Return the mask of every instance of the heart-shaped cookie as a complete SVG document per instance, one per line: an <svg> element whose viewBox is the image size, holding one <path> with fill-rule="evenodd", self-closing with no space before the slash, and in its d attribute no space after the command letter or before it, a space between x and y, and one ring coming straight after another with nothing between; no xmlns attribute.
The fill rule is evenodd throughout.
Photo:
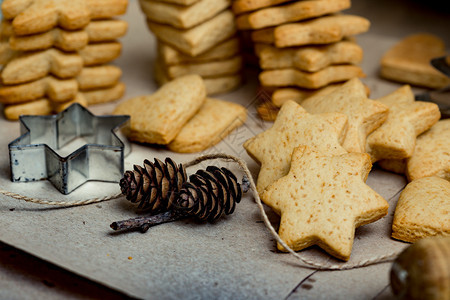
<svg viewBox="0 0 450 300"><path fill-rule="evenodd" d="M450 236L450 182L444 179L437 177L425 177L420 179L415 180L408 184L401 194L396 208L392 228L392 237L404 241L413 242L424 237L438 235Z"/></svg>
<svg viewBox="0 0 450 300"><path fill-rule="evenodd" d="M382 58L381 63L381 76L387 79L410 84L433 88L441 88L450 84L450 79L435 69L430 63L431 59L445 55L445 46L443 41L439 37L429 34L422 33L409 36L399 42L386 52Z"/></svg>

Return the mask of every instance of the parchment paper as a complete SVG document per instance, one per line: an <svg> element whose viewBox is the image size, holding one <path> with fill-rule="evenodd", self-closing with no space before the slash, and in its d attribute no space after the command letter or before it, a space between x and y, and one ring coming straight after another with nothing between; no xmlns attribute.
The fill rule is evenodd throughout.
<svg viewBox="0 0 450 300"><path fill-rule="evenodd" d="M68 208L59 208L29 203L0 195L0 240L83 276L111 287L134 297L150 299L172 299L182 297L186 299L238 298L259 299L289 298L316 299L323 298L362 299L370 297L390 297L388 274L390 262L348 271L316 271L302 267L299 261L289 254L277 253L274 240L264 225L258 208L250 194L244 197L233 215L225 217L214 224L202 224L192 221L181 221L154 227L144 234L138 232L114 233L109 227L110 222L136 216L136 212L124 198L87 206ZM363 81L370 87L372 100L385 95L401 86L378 78L378 65L381 55L392 45L407 34L426 30L448 39L445 28L449 28L450 20L439 14L422 14L421 8L404 1L399 1L394 4L390 1L354 1L351 12L369 18L372 22L371 31L358 37L357 41L364 49L365 57L362 66L367 76ZM126 98L151 93L157 89L152 76L152 62L155 55L154 39L146 27L144 18L139 10L137 1L131 0L127 14L123 18L129 22L129 31L123 41L123 54L115 63L123 69L123 80L127 86ZM366 182L390 203L389 215L381 220L357 229L350 263L356 262L403 249L407 244L390 239L392 216L399 193L406 183L405 177L374 168ZM30 197L66 201L108 196L119 192L119 184L90 182L64 197L47 181L31 183L11 183L9 177L8 143L19 136L19 123L5 120L2 115L0 122L0 188ZM256 117L254 103L257 97L257 70L247 70L245 86L229 94L216 97L244 104L249 108L249 118L245 125L205 153L223 152L243 158L256 178L259 167L244 151L241 144L248 138L270 127L271 123L263 122ZM125 160L127 169L148 159L170 157L180 163L194 159L198 154L180 155L161 148L133 144L131 153ZM304 257L325 263L340 263L317 247L300 252ZM88 109L98 115L110 113L117 103L92 106ZM225 166L242 175L235 164L214 161L210 164ZM274 227L278 226L279 218L268 208L265 208ZM0 298L7 298L8 290L0 290ZM194 167L187 172L195 172Z"/></svg>

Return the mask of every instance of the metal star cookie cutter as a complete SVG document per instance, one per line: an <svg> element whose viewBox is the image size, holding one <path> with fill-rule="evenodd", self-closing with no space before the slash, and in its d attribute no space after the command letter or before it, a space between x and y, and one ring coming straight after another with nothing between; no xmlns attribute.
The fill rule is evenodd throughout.
<svg viewBox="0 0 450 300"><path fill-rule="evenodd" d="M130 150L130 145L119 129L129 122L130 117L125 115L109 116L96 116L79 104L74 104L57 115L45 116L34 116L30 115L20 116L21 136L13 141L8 145L10 157L11 181L16 182L28 182L48 179L62 194L68 194L86 182L93 180L111 182L118 182L123 174L124 170L124 158ZM82 140L87 142L68 155L63 157L55 151L73 142Z"/></svg>

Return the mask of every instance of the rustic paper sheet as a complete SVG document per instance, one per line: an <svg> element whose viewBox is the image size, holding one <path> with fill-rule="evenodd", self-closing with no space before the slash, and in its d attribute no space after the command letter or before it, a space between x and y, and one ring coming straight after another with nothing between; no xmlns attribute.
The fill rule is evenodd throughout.
<svg viewBox="0 0 450 300"><path fill-rule="evenodd" d="M181 221L154 227L144 234L137 232L115 233L108 227L111 222L135 216L134 208L123 198L82 207L61 208L29 203L0 194L0 240L73 272L135 297L150 299L210 299L219 298L278 299L283 298L322 299L335 298L348 299L387 298L393 296L388 287L390 262L347 271L316 271L305 267L292 255L277 253L274 240L262 222L261 213L250 194L244 197L233 215L225 217L215 224L202 224L192 221ZM372 90L372 98L383 96L401 86L378 79L378 63L382 53L406 34L428 30L447 38L440 26L449 28L450 22L443 17L431 25L432 17L422 19L419 9L404 10L405 0L385 12L379 7L380 1L354 1L352 12L369 18L373 15L371 31L357 38L365 53L363 68L368 76L363 80ZM127 86L125 98L152 93L156 88L152 75L154 54L154 39L147 29L137 1L131 0L128 11L124 18L130 25L128 34L123 40L123 55L115 63L123 69L123 80ZM374 169L366 182L390 203L389 215L381 220L357 229L350 264L402 250L407 244L390 239L390 227L395 206L399 193L407 182L402 176ZM19 136L19 123L6 121L2 116L0 122L0 189L39 199L67 201L109 196L119 192L118 184L89 182L67 196L63 196L47 181L32 183L11 183L9 177L8 143ZM249 118L246 124L222 142L204 153L223 152L243 158L256 177L259 166L243 151L242 142L272 125L256 118L254 103L257 99L257 71L246 72L247 84L233 93L217 97L243 104L249 108ZM180 163L193 159L198 154L180 155L158 148L133 144L131 153L125 160L127 169L148 159L169 157ZM316 247L299 253L304 257L323 263L340 263ZM97 115L110 113L116 104L107 104L88 108ZM13 289L0 284L0 298L8 298ZM215 161L210 163L226 166L241 175L235 164ZM279 221L278 216L266 208L270 220L276 228ZM195 172L193 167L188 173Z"/></svg>

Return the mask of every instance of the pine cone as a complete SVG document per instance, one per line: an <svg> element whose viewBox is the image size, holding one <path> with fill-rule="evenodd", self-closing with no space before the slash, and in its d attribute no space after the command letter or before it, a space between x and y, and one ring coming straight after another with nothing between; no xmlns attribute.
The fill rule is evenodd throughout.
<svg viewBox="0 0 450 300"><path fill-rule="evenodd" d="M152 213L156 213L162 211L166 211L172 208L173 203L177 196L183 184L187 179L186 171L182 165L177 166L170 158L166 158L164 163L158 159L153 163L145 159L143 167L134 164L134 171L126 171L123 178L120 181L121 192L125 195L128 200L134 203L139 202L138 208L147 209Z"/></svg>
<svg viewBox="0 0 450 300"><path fill-rule="evenodd" d="M210 165L204 170L199 170L194 174L190 176L188 182L184 167L180 164L178 168L170 158L166 158L165 164L156 158L154 165L147 160L144 161L144 168L135 165L134 170L126 172L120 182L122 192L130 202L140 202L139 207L149 208L152 215L145 217L138 217L111 223L110 227L114 230L140 228L142 232L146 232L151 226L174 221L186 217L195 217L201 220L213 222L223 215L233 213L236 205L241 199L242 193L247 192L250 187L250 180L244 175L240 185L234 174L226 168L218 168Z"/></svg>
<svg viewBox="0 0 450 300"><path fill-rule="evenodd" d="M189 182L184 183L179 196L176 201L175 209L180 212L190 216L194 216L200 220L212 222L221 217L223 213L230 214L234 211L236 203L240 202L242 194L241 188L234 174L226 168L218 168L213 166L209 166L204 170L199 170L194 174L189 177Z"/></svg>

